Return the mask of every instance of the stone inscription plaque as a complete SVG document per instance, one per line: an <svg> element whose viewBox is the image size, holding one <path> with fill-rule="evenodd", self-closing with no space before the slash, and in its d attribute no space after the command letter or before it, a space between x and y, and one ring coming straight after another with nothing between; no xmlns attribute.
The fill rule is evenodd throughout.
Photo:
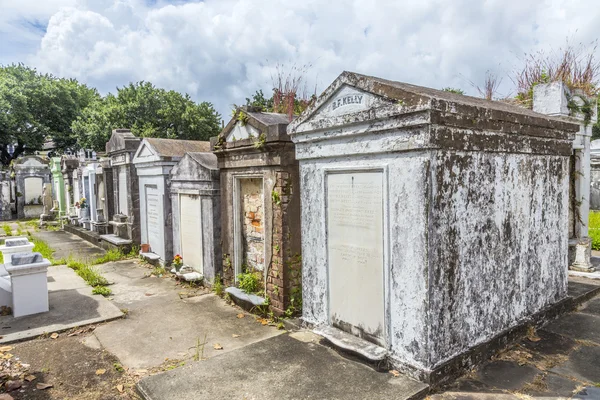
<svg viewBox="0 0 600 400"><path fill-rule="evenodd" d="M161 235L161 226L163 223L160 211L160 200L158 191L156 187L146 186L146 200L147 222L148 242L153 252L156 253L160 251Z"/></svg>
<svg viewBox="0 0 600 400"><path fill-rule="evenodd" d="M327 175L327 230L330 306L330 317L333 324L342 328L372 339L383 339L384 326L383 227L383 172L359 172L357 173L334 173Z"/></svg>

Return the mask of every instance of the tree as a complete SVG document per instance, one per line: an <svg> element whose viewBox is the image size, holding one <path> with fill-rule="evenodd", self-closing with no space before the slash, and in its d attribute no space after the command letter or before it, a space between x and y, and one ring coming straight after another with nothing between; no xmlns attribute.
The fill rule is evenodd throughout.
<svg viewBox="0 0 600 400"><path fill-rule="evenodd" d="M41 150L45 140L53 140L59 149L66 149L76 144L76 139L71 128L72 123L82 110L100 96L96 90L83 85L72 79L60 79L48 74L44 75L33 69L20 64L6 66L0 66L0 164L7 166L14 159L25 153L30 153ZM10 155L9 146L14 146L14 152Z"/></svg>
<svg viewBox="0 0 600 400"><path fill-rule="evenodd" d="M80 147L103 151L113 129L120 128L129 128L136 136L196 140L207 140L221 131L220 114L216 112L212 104L207 102L196 103L187 95L154 87L151 83L143 81L117 89L117 95L110 94L92 103L72 125L73 131L78 135L78 143Z"/></svg>

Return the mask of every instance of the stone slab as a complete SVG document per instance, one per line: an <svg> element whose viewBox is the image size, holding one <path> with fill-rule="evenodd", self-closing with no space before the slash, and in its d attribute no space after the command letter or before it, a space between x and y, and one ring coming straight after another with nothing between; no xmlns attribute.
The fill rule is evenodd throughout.
<svg viewBox="0 0 600 400"><path fill-rule="evenodd" d="M237 351L228 353L202 362L192 363L174 370L142 379L138 384L138 390L146 400L164 400L175 399L179 400L204 399L220 400L239 399L276 399L280 400L295 399L412 399L425 394L428 389L427 385L403 376L395 377L388 373L380 373L362 364L346 359L333 350L315 343L299 341L285 334L247 346Z"/></svg>
<svg viewBox="0 0 600 400"><path fill-rule="evenodd" d="M140 254L141 256L149 261L156 261L160 260L160 256L158 254L147 252L140 252Z"/></svg>
<svg viewBox="0 0 600 400"><path fill-rule="evenodd" d="M521 340L521 345L528 350L545 356L558 355L568 355L577 344L575 340L544 329L537 330L537 335L540 339L539 341Z"/></svg>
<svg viewBox="0 0 600 400"><path fill-rule="evenodd" d="M573 398L572 396L572 400L577 400L584 399L595 400L600 399L600 388L591 386L584 388L577 392L577 393Z"/></svg>
<svg viewBox="0 0 600 400"><path fill-rule="evenodd" d="M596 271L592 272L582 272L573 270L569 270L569 277L579 277L589 279L600 280L600 269L599 271L597 266Z"/></svg>
<svg viewBox="0 0 600 400"><path fill-rule="evenodd" d="M574 339L587 340L600 344L600 317L587 314L573 313L564 316L547 324L544 328L545 329L555 333L569 337Z"/></svg>
<svg viewBox="0 0 600 400"><path fill-rule="evenodd" d="M357 354L373 362L384 360L388 352L385 348L380 347L334 327L328 326L322 326L314 329L313 332L324 337L335 346L349 352Z"/></svg>
<svg viewBox="0 0 600 400"><path fill-rule="evenodd" d="M481 382L491 387L496 388L513 391L519 390L536 376L541 373L541 371L529 365L519 365L518 363L510 361L499 360L485 364L482 368L477 371L477 379Z"/></svg>
<svg viewBox="0 0 600 400"><path fill-rule="evenodd" d="M585 299L595 295L600 291L600 281L592 280L587 279L579 277L569 277L568 286L568 295L572 297L577 301L584 301Z"/></svg>
<svg viewBox="0 0 600 400"><path fill-rule="evenodd" d="M583 305L578 311L584 313L588 314L592 314L600 317L600 298L594 298L588 302Z"/></svg>
<svg viewBox="0 0 600 400"><path fill-rule="evenodd" d="M577 379L584 382L596 383L600 382L600 363L597 362L600 360L600 347L596 346L583 346L570 354L568 361L551 369L552 372Z"/></svg>
<svg viewBox="0 0 600 400"><path fill-rule="evenodd" d="M167 357L171 360L193 358L199 340L207 343L204 347L204 357L208 358L230 352L245 346L283 333L272 326L262 324L252 315L244 313L237 307L231 306L214 294L204 294L196 297L180 298L179 293L187 290L170 277L160 278L149 276L150 269L140 264L139 260L128 260L95 266L108 280L115 283L110 286L113 292L112 301L117 307L128 310L127 318L97 327L94 333L106 349L117 356L123 365L132 368L149 368L162 365ZM213 347L217 342L224 349L218 350ZM237 318L240 313L243 317Z"/></svg>
<svg viewBox="0 0 600 400"><path fill-rule="evenodd" d="M233 300L238 300L243 302L248 303L253 306L261 306L265 304L265 298L253 294L249 294L238 288L234 287L229 287L224 290L236 299Z"/></svg>
<svg viewBox="0 0 600 400"><path fill-rule="evenodd" d="M100 238L114 245L118 246L122 246L131 245L133 241L126 239L124 239L114 234L108 234L106 235L100 235Z"/></svg>
<svg viewBox="0 0 600 400"><path fill-rule="evenodd" d="M41 263L44 260L40 252L36 252L34 253L17 253L12 255L12 265L18 266L21 265Z"/></svg>
<svg viewBox="0 0 600 400"><path fill-rule="evenodd" d="M0 331L2 336L0 343L9 343L33 338L45 333L59 332L72 328L112 320L123 316L122 312L108 300L102 296L92 294L92 288L86 285L84 281L69 268L62 266L57 266L48 269L50 311L46 313L38 314L17 318L10 316L0 316Z"/></svg>

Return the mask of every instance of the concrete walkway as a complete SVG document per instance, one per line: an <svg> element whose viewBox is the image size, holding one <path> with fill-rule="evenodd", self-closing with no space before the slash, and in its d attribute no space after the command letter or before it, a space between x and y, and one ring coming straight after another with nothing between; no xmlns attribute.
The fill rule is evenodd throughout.
<svg viewBox="0 0 600 400"><path fill-rule="evenodd" d="M72 234L62 231L39 231L33 233L33 236L46 242L51 248L55 250L53 257L55 260L73 258L79 261L86 262L90 262L99 257L105 254L105 250L91 244Z"/></svg>

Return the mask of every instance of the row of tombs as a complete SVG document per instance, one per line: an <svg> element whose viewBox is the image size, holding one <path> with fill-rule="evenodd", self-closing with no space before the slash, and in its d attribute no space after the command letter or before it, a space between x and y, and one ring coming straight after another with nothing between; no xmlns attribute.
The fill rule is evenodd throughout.
<svg viewBox="0 0 600 400"><path fill-rule="evenodd" d="M577 96L560 83L535 87L534 111L502 102L490 101L346 72L342 73L304 113L290 121L289 116L241 106L219 136L209 142L140 138L123 129L116 129L106 147L106 157L98 161L67 156L53 159L49 167L55 196L53 208L65 222L95 232L106 246L140 245L144 255L168 266L180 254L191 279L202 278L208 286L221 278L232 296L261 305L267 299L271 311L279 315L301 310L302 321L335 344L378 362L383 360L418 379L435 384L477 361L483 343L501 343L508 331L543 318L567 301L568 264L588 268L570 249L589 246L586 223L590 197L589 158L591 127L567 109L567 102ZM261 296L234 288L245 273L259 273ZM588 175L571 173L573 163ZM580 156L588 152L587 165Z"/></svg>

